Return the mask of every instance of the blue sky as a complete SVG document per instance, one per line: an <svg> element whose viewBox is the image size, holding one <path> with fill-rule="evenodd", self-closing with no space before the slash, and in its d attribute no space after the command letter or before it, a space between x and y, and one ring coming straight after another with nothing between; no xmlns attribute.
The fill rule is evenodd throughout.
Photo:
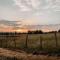
<svg viewBox="0 0 60 60"><path fill-rule="evenodd" d="M9 21L18 21L13 23L16 24L20 22L21 22L22 25L27 25L25 24L30 25L36 25L40 24L38 25L52 24L60 24L60 0L0 0L0 20L4 20L2 21L6 20ZM11 22L10 24L12 24ZM6 22L5 23L6 25Z"/></svg>

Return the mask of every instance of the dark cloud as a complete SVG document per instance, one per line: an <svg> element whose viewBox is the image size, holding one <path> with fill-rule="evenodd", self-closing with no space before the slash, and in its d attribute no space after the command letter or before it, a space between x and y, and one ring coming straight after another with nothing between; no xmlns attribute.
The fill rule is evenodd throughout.
<svg viewBox="0 0 60 60"><path fill-rule="evenodd" d="M12 21L4 20L0 20L0 27L1 25L11 27L15 29L16 29L20 28L21 24L21 21Z"/></svg>

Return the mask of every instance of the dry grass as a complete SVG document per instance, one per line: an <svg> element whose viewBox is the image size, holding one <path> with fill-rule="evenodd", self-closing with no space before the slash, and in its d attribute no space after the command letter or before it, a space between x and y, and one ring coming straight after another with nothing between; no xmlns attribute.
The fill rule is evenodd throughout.
<svg viewBox="0 0 60 60"><path fill-rule="evenodd" d="M24 52L16 52L17 51L7 50L7 49L0 48L0 56L3 56L3 59L4 57L11 57L6 60L9 60L10 59L13 60L16 59L16 60L60 60L60 57L57 57L57 56L49 56L47 55L45 56L45 55L32 55L32 54L28 54ZM16 57L14 58L14 57ZM4 60L4 59L3 60Z"/></svg>
<svg viewBox="0 0 60 60"><path fill-rule="evenodd" d="M8 49L6 49L4 47L7 47L7 48L13 48L13 49L16 48L17 49L17 48L23 48L24 49L25 46L25 43L26 43L26 34L22 34L19 37L5 37L3 36L3 37L0 37L0 47L2 46L3 48L0 48L0 56L2 56L3 58L7 57L8 58L9 57L9 59L6 59L9 60L10 59L10 60L14 60L14 58L16 58L16 60L60 60L60 56L58 57L57 56L48 56L48 55L45 56L45 55L34 55L32 53L30 54L30 53L29 54L25 52L20 50L20 51L8 50ZM41 35L43 39L42 45L43 44L43 48L47 49L51 51L51 48L53 50L56 47L56 41L55 41L55 37L54 34L43 34L43 35ZM40 47L40 34L32 34L33 35L29 34L29 36L28 36L28 47L29 47L29 49L27 49L30 52L30 51L34 51L36 49L37 50ZM59 45L58 48L60 48L60 33L57 34L57 38L58 38L58 44ZM1 42L2 42L2 45L1 45ZM15 43L16 43L16 46L15 46ZM1 60L4 60L4 59L1 59ZM48 47L48 48L47 48ZM11 59L10 58L11 58Z"/></svg>

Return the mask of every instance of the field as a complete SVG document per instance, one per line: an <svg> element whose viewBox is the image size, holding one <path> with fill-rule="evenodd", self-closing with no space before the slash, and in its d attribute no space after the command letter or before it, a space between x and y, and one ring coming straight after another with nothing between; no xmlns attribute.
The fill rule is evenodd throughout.
<svg viewBox="0 0 60 60"><path fill-rule="evenodd" d="M40 55L29 55L29 54L33 54L34 52L36 52L35 54L37 54L37 52L42 52L43 51L44 52L43 54L44 55L45 52L57 53L56 54L59 53L60 54L60 33L47 33L47 34L13 34L13 35L10 34L9 35L5 35L4 34L2 35L0 34L0 48L8 49L9 50L17 51L18 50L19 53L20 53L19 50L21 50L27 53L28 55L27 55L28 57L33 57L30 60L36 60L37 59L37 60L44 60L45 59L45 60L58 60L54 58L57 58L57 57L52 57L52 56L51 57L44 56L44 59L41 58ZM24 60L24 59L19 59L19 60ZM13 58L11 59L12 60ZM5 60L3 59L3 60ZM46 58L46 59L45 58ZM29 59L28 60L29 60Z"/></svg>
<svg viewBox="0 0 60 60"><path fill-rule="evenodd" d="M23 48L27 48L36 49L34 48L39 49L51 49L60 48L60 33L55 33L57 34L53 33L48 33L50 34L26 34L12 35L0 35L0 47L7 48L15 48L19 49Z"/></svg>

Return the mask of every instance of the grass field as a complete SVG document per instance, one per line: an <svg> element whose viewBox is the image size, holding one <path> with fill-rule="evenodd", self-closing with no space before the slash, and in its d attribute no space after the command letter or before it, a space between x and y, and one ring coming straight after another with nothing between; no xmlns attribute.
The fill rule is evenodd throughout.
<svg viewBox="0 0 60 60"><path fill-rule="evenodd" d="M0 56L0 60L15 60L13 59L18 60L60 60L60 56L59 54L59 57L56 56L56 54L54 55L55 52L56 53L60 54L60 39L60 33L55 33L57 34L53 33L49 33L47 34L26 34L12 35L1 35L0 33L0 48L4 48L2 51L7 48L9 50L11 50L15 51L15 50L19 52L17 53L19 54L13 53L16 54L14 58L13 56L12 58L7 56L7 58L4 54L4 56ZM19 53L20 54L19 50L23 50L21 51L27 52L27 56L26 54L27 58L16 58L16 55L20 56ZM36 52L42 52L43 50L44 53L48 51L48 52L52 53L52 56L47 56L50 54L44 55L45 54L41 55L33 55L33 51L34 52L38 51ZM22 53L23 55L25 54L23 53ZM1 51L0 50L0 52L1 52ZM10 51L8 51L8 52L9 52ZM12 52L11 51L11 53L12 53ZM6 54L7 54L7 53L6 52Z"/></svg>
<svg viewBox="0 0 60 60"><path fill-rule="evenodd" d="M50 33L48 34L28 34L28 37L27 34L21 34L17 36L10 36L12 35L8 36L4 35L0 36L0 47L7 48L13 48L22 49L26 48L30 50L37 50L41 49L48 50L60 49L60 33L57 33L55 37L55 33ZM56 39L57 36L57 41Z"/></svg>

